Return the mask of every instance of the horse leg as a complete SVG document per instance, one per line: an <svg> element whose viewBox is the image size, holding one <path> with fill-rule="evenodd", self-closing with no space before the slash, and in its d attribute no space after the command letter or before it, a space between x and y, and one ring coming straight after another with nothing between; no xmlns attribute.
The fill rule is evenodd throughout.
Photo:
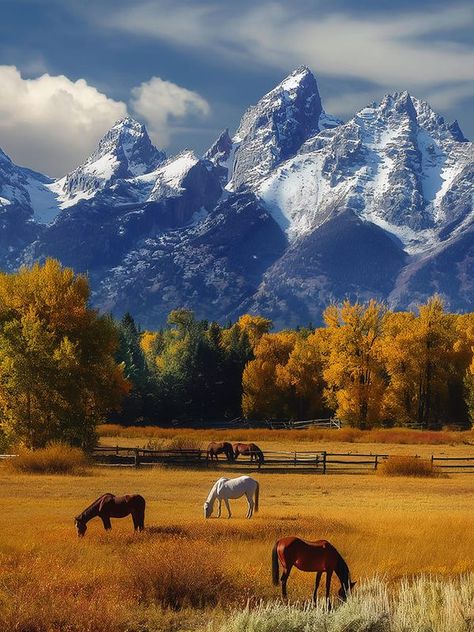
<svg viewBox="0 0 474 632"><path fill-rule="evenodd" d="M282 598L287 601L287 581L291 570L291 566L287 567L289 568L284 568L284 570L281 576L281 578Z"/></svg>
<svg viewBox="0 0 474 632"><path fill-rule="evenodd" d="M139 510L140 511L133 512L132 514L132 518L134 527L134 531L143 531L144 527L144 512Z"/></svg>
<svg viewBox="0 0 474 632"><path fill-rule="evenodd" d="M109 517L105 515L102 515L100 516L105 530L111 530L111 522Z"/></svg>
<svg viewBox="0 0 474 632"><path fill-rule="evenodd" d="M248 507L247 518L251 518L253 514L253 510L254 506L253 496L246 494L248 505Z"/></svg>
<svg viewBox="0 0 474 632"><path fill-rule="evenodd" d="M330 587L333 570L327 570L326 573L326 603L329 611L330 609L331 611L330 594Z"/></svg>
<svg viewBox="0 0 474 632"><path fill-rule="evenodd" d="M221 514L221 504L222 502L220 498L218 500L218 505L217 518L220 518Z"/></svg>
<svg viewBox="0 0 474 632"><path fill-rule="evenodd" d="M313 596L313 602L315 603L317 599L317 593L320 583L322 575L322 571L318 571L316 574L315 581L315 586Z"/></svg>
<svg viewBox="0 0 474 632"><path fill-rule="evenodd" d="M229 502L227 498L224 498L224 500L228 513L228 518L231 518L231 512Z"/></svg>

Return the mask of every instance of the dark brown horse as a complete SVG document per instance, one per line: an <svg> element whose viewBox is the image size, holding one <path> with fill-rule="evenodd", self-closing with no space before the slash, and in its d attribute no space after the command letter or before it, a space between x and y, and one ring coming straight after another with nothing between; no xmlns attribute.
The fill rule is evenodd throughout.
<svg viewBox="0 0 474 632"><path fill-rule="evenodd" d="M234 452L231 443L227 442L210 442L207 448L207 456L206 460L211 460L211 461L215 458L216 461L218 461L218 454L225 454L228 461L234 461Z"/></svg>
<svg viewBox="0 0 474 632"><path fill-rule="evenodd" d="M96 516L100 517L106 530L111 529L111 523L110 518L120 518L125 517L131 514L135 531L142 531L144 528L145 500L142 496L137 494L121 496L116 496L110 493L106 493L98 498L80 514L75 517L75 525L77 530L78 536L83 537L87 529L87 522Z"/></svg>
<svg viewBox="0 0 474 632"><path fill-rule="evenodd" d="M281 577L282 596L285 600L287 596L286 584L291 570L293 566L300 570L308 572L316 572L315 585L313 596L315 602L322 574L326 572L326 602L330 608L329 596L332 574L336 573L341 585L338 595L341 600L345 601L355 583L350 581L350 571L345 561L332 544L325 540L310 542L305 541L296 537L287 537L279 540L275 543L272 554L272 573L274 586L279 584L279 561L283 569Z"/></svg>
<svg viewBox="0 0 474 632"><path fill-rule="evenodd" d="M264 460L264 456L262 451L256 444L252 443L247 444L243 443L234 443L232 447L234 452L234 458L237 459L239 455L250 456L250 461L258 461L259 465L263 464Z"/></svg>

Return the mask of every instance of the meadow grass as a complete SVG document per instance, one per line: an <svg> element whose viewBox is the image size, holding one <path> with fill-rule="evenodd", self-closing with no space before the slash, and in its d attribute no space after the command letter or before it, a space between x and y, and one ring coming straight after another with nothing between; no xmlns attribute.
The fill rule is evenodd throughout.
<svg viewBox="0 0 474 632"><path fill-rule="evenodd" d="M223 463L218 469L194 470L163 468L91 468L90 476L18 474L0 466L0 629L21 632L151 632L156 630L232 632L239 630L340 630L412 632L473 630L458 625L459 616L472 625L465 603L472 603L474 550L474 517L472 511L472 474L458 474L445 479L420 479L358 475L275 474L254 472L261 484L261 510L252 520L245 520L246 504L244 500L231 501L234 519L203 519L202 504L214 480L227 473ZM297 535L306 539L328 538L345 558L357 583L350 601L331 613L309 610L302 605L311 594L315 575L293 570L288 583L290 606L278 603L279 590L271 584L270 555L274 541L284 535ZM113 530L105 533L99 519L91 521L85 538L77 539L72 518L100 494L109 491L118 494L139 492L147 499L144 534L133 534L131 519L113 520ZM456 627L441 628L449 604L456 610ZM385 623L370 623L369 612L379 613L384 601ZM426 624L410 629L411 622L420 620Z"/></svg>
<svg viewBox="0 0 474 632"><path fill-rule="evenodd" d="M259 441L291 443L346 443L416 445L432 446L437 445L469 445L474 446L474 429L463 431L442 430L438 431L415 430L406 428L398 428L363 430L347 427L332 429L311 428L302 430L244 429L228 429L222 430L181 428L183 429L165 428L154 426L123 426L116 424L103 424L98 427L98 433L101 438L145 440L149 439L175 440L178 436L183 440L191 441L204 447L204 443L214 439L218 440L258 442Z"/></svg>

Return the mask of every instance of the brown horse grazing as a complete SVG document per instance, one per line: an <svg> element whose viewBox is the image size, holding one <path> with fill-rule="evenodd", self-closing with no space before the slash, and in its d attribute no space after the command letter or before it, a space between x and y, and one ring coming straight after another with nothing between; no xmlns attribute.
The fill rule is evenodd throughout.
<svg viewBox="0 0 474 632"><path fill-rule="evenodd" d="M315 585L312 601L316 601L317 592L321 579L322 573L326 572L326 602L330 608L329 596L332 574L335 572L341 584L338 596L344 602L356 582L351 582L349 569L345 561L332 544L325 540L310 542L305 541L296 537L287 537L279 540L275 543L272 554L272 573L274 586L279 584L279 561L284 569L281 576L282 598L287 599L286 584L292 567L294 566L300 570L310 572L316 572Z"/></svg>
<svg viewBox="0 0 474 632"><path fill-rule="evenodd" d="M247 444L241 443L234 443L233 446L234 454L234 458L237 459L239 455L250 456L250 461L258 461L259 465L264 464L264 456L262 451L256 444L252 443Z"/></svg>
<svg viewBox="0 0 474 632"><path fill-rule="evenodd" d="M83 537L87 529L87 522L96 516L100 517L106 530L111 530L111 523L110 518L120 518L125 517L131 514L135 531L142 531L144 528L145 500L142 496L137 494L121 496L116 496L110 493L106 493L98 498L80 514L75 517L75 524L77 531L79 537Z"/></svg>
<svg viewBox="0 0 474 632"><path fill-rule="evenodd" d="M227 442L210 442L207 448L207 453L206 460L211 460L211 461L215 458L216 461L218 461L218 454L225 454L228 461L234 461L234 452L231 443Z"/></svg>

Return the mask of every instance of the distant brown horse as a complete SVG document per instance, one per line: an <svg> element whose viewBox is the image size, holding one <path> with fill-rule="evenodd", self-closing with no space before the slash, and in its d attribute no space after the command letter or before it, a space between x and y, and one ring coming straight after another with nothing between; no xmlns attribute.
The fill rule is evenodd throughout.
<svg viewBox="0 0 474 632"><path fill-rule="evenodd" d="M345 561L332 544L325 540L310 542L294 537L285 537L275 543L272 554L272 574L274 586L279 584L279 561L283 569L281 577L282 594L283 598L287 599L287 590L286 586L289 574L293 566L300 570L308 572L316 572L315 585L312 601L316 601L317 592L321 579L322 573L326 572L326 602L330 608L329 595L332 575L335 571L341 585L338 595L341 600L345 601L355 583L350 581L350 571Z"/></svg>
<svg viewBox="0 0 474 632"><path fill-rule="evenodd" d="M227 442L210 442L207 448L207 455L206 460L211 460L211 461L215 458L216 461L218 461L218 454L225 454L228 461L234 461L234 452L231 443Z"/></svg>
<svg viewBox="0 0 474 632"><path fill-rule="evenodd" d="M234 443L232 447L234 452L234 458L237 459L239 455L250 456L250 461L258 461L260 466L264 461L264 456L262 451L256 444L252 443L247 444L243 443Z"/></svg>
<svg viewBox="0 0 474 632"><path fill-rule="evenodd" d="M106 530L111 530L111 525L110 518L120 518L125 517L131 514L135 531L142 531L144 528L145 500L142 496L137 494L121 496L116 496L110 493L106 493L98 498L80 514L75 517L75 525L77 530L78 536L83 537L87 529L87 522L96 516L100 517Z"/></svg>

